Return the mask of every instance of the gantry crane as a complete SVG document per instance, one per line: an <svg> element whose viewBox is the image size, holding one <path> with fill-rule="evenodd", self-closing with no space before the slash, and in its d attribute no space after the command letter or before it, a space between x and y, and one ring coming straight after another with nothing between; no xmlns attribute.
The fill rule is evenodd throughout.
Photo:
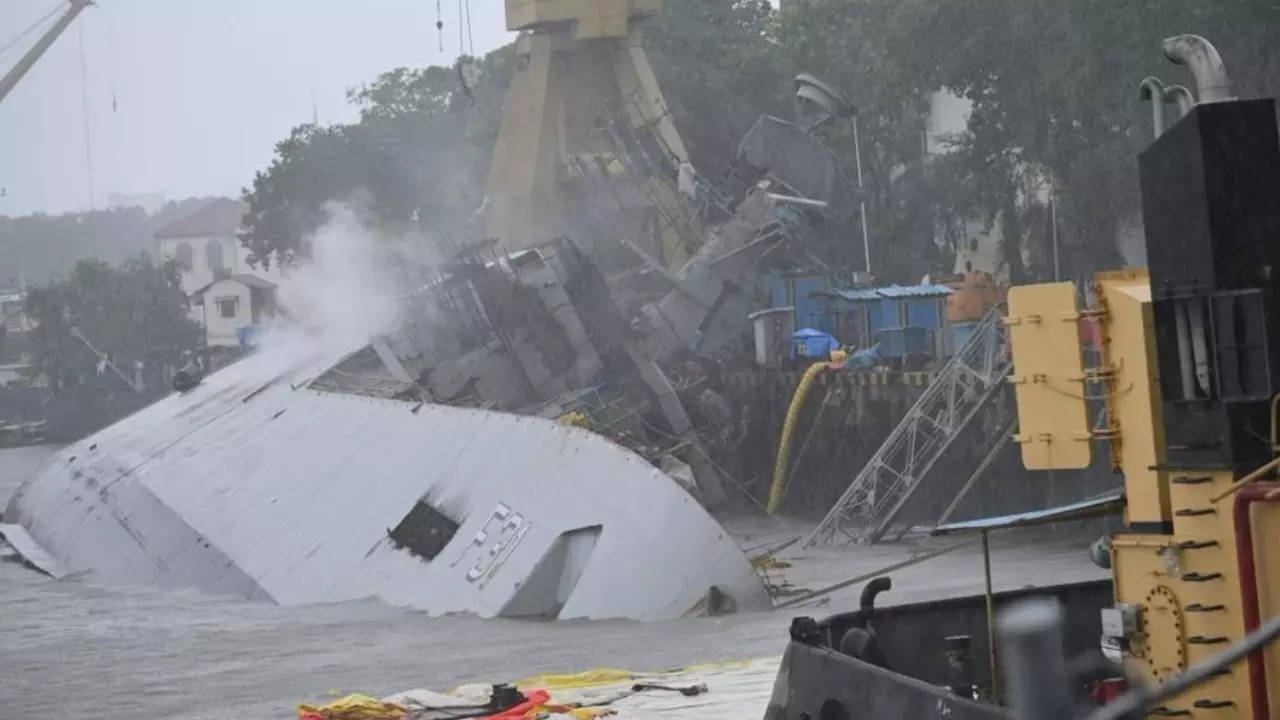
<svg viewBox="0 0 1280 720"><path fill-rule="evenodd" d="M0 103L4 100L31 68L84 9L94 4L92 0L69 0L69 6L63 14L39 39L33 46L0 81Z"/></svg>
<svg viewBox="0 0 1280 720"><path fill-rule="evenodd" d="M533 247L560 236L581 234L582 210L608 186L608 203L627 229L625 239L670 268L680 268L701 235L677 199L675 179L681 165L688 164L688 153L674 125L637 32L640 20L661 10L663 0L505 0L507 29L519 32L516 69L508 92L489 177L486 204L486 232L511 250Z"/></svg>

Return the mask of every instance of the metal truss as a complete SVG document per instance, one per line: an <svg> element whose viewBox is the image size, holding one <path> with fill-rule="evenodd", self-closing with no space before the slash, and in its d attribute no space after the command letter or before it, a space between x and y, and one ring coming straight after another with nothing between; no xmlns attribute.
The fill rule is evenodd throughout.
<svg viewBox="0 0 1280 720"><path fill-rule="evenodd" d="M877 541L927 476L930 470L968 423L1004 383L1010 364L1004 349L1003 306L997 305L980 321L967 343L955 353L852 482L815 530L805 539L804 546L855 541Z"/></svg>

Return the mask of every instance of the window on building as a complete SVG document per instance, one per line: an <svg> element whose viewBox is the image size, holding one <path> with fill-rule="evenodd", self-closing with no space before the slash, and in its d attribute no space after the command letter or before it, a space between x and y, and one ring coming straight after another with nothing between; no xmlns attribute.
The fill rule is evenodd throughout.
<svg viewBox="0 0 1280 720"><path fill-rule="evenodd" d="M183 271L191 271L193 267L193 252L190 245L185 242L180 242L175 249L174 258L179 268Z"/></svg>
<svg viewBox="0 0 1280 720"><path fill-rule="evenodd" d="M220 317L226 319L236 318L238 311L239 297L223 297L216 300L217 305Z"/></svg>
<svg viewBox="0 0 1280 720"><path fill-rule="evenodd" d="M210 239L206 245L205 250L207 266L210 272L214 278L221 278L226 276L228 272L224 258L224 251L221 240L217 239Z"/></svg>

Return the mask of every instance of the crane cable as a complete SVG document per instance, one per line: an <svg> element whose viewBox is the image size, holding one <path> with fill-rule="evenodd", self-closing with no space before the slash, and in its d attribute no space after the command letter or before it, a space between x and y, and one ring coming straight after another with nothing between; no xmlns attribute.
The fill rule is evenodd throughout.
<svg viewBox="0 0 1280 720"><path fill-rule="evenodd" d="M441 0L436 0L437 10L437 19L436 26L438 35L439 49L442 53L444 51L443 36L443 27L444 25L442 17Z"/></svg>
<svg viewBox="0 0 1280 720"><path fill-rule="evenodd" d="M475 57L474 40L471 29L470 8L470 0L459 0L458 7L459 39L459 52L456 62L456 70L460 86L470 105L475 107L476 101L473 91L473 87L477 78L477 70L475 66ZM464 37L464 18L466 33Z"/></svg>
<svg viewBox="0 0 1280 720"><path fill-rule="evenodd" d="M465 0L466 25L469 49L468 53L473 59L475 56L474 40L472 32L472 28L470 8L470 0ZM460 17L460 25L461 23L461 15Z"/></svg>
<svg viewBox="0 0 1280 720"><path fill-rule="evenodd" d="M115 26L114 17L111 12L111 6L108 5L106 11L108 42L109 71L111 86L111 105L113 113L117 112L118 107L117 96L117 85L118 77L116 61L116 41L114 28Z"/></svg>
<svg viewBox="0 0 1280 720"><path fill-rule="evenodd" d="M89 97L88 92L86 55L85 54L84 23L80 23L77 27L79 44L79 69L80 73L84 139L89 199L89 210L96 210L96 201L95 197L92 142L90 128Z"/></svg>
<svg viewBox="0 0 1280 720"><path fill-rule="evenodd" d="M7 54L17 46L22 40L45 24L56 15L64 9L69 3L65 0L54 6L43 16L34 22L12 39L0 47L0 58Z"/></svg>

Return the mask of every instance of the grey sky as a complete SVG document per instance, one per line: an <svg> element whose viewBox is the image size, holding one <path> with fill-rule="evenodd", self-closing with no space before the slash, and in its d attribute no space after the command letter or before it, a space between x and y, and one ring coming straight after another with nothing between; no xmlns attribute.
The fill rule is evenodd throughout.
<svg viewBox="0 0 1280 720"><path fill-rule="evenodd" d="M72 25L0 107L0 184L7 192L0 200L0 216L87 209L90 199L83 126L79 41L83 32L96 206L105 207L109 194L159 192L172 199L193 195L235 195L270 160L274 144L295 125L311 120L313 95L322 124L352 119L354 112L345 105L344 90L393 67L451 63L459 52L458 0L440 0L445 25L443 53L435 31L437 0L99 0ZM499 0L471 0L472 29L477 55L508 41ZM0 45L55 5L57 0L6 0L0 4ZM21 54L17 50L0 58L0 72L7 71ZM119 105L112 111L113 89Z"/></svg>

